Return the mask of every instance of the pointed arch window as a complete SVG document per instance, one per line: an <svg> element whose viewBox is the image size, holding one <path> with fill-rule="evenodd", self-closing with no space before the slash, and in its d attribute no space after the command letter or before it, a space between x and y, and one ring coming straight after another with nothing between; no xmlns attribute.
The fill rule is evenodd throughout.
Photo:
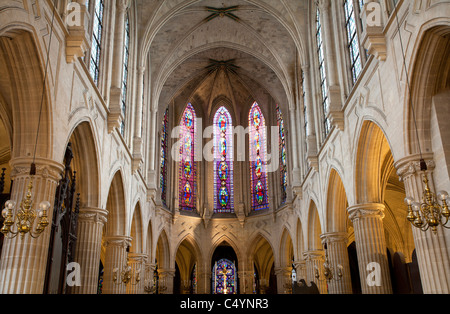
<svg viewBox="0 0 450 314"><path fill-rule="evenodd" d="M130 29L129 16L127 12L126 16L125 25L124 51L123 58L122 84L122 108L123 118L121 126L121 133L123 137L125 133L125 123L126 119L125 119L127 111L127 102L128 80L129 54L130 42Z"/></svg>
<svg viewBox="0 0 450 314"><path fill-rule="evenodd" d="M249 114L249 153L250 159L251 193L251 202L252 210L257 211L269 208L268 189L268 181L266 168L267 156L267 140L265 119L259 105L255 102L252 107Z"/></svg>
<svg viewBox="0 0 450 314"><path fill-rule="evenodd" d="M168 119L169 109L167 108L164 114L162 123L161 138L161 150L160 155L161 153L160 159L161 157L160 164L160 177L161 199L162 203L167 207L167 178L168 172L167 174L168 148L168 124L169 120Z"/></svg>
<svg viewBox="0 0 450 314"><path fill-rule="evenodd" d="M214 265L213 270L213 294L237 294L237 280L236 267L235 263L227 259L221 259Z"/></svg>
<svg viewBox="0 0 450 314"><path fill-rule="evenodd" d="M98 86L99 80L100 59L101 55L101 49L103 26L104 0L95 0L95 4L93 18L93 28L91 42L91 48L90 63L89 67L90 73L96 85Z"/></svg>
<svg viewBox="0 0 450 314"><path fill-rule="evenodd" d="M282 112L277 104L276 110L277 116L277 120L279 131L279 152L280 172L281 194L281 204L285 203L287 199L287 165L286 142L286 132Z"/></svg>
<svg viewBox="0 0 450 314"><path fill-rule="evenodd" d="M195 211L196 207L196 175L195 152L194 148L196 128L196 115L193 107L189 102L182 116L180 125L181 129L180 138L181 142L180 151L179 180L179 206L180 210L191 211Z"/></svg>
<svg viewBox="0 0 450 314"><path fill-rule="evenodd" d="M213 122L214 128L214 209L215 213L234 213L233 169L233 129L231 116L228 110L224 107L220 107L215 114Z"/></svg>
<svg viewBox="0 0 450 314"><path fill-rule="evenodd" d="M326 72L323 44L322 27L320 16L320 11L317 7L316 18L316 38L317 50L319 65L320 82L321 94L324 128L324 136L327 137L331 130L331 123L327 116L329 111L329 107L328 86Z"/></svg>
<svg viewBox="0 0 450 314"><path fill-rule="evenodd" d="M344 0L344 5L345 21L347 33L348 46L350 59L350 65L352 76L352 83L354 84L357 80L362 70L362 63L359 36L357 27L356 18L358 15L357 8L359 12L359 8L363 5L363 1L358 1L359 6L358 8L354 6L353 0Z"/></svg>

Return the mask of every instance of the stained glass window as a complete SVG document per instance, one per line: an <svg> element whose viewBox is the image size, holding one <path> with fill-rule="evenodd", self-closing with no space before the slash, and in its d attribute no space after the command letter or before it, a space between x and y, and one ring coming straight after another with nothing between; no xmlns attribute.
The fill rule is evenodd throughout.
<svg viewBox="0 0 450 314"><path fill-rule="evenodd" d="M161 146L160 159L161 157L160 164L160 177L161 199L163 204L167 207L167 167L168 155L167 157L168 151L168 113L169 109L167 108L164 114L162 125L161 136Z"/></svg>
<svg viewBox="0 0 450 314"><path fill-rule="evenodd" d="M129 57L130 35L130 26L128 14L127 13L125 24L125 30L124 49L123 62L122 85L122 111L124 118L121 125L121 131L122 137L125 133L125 119L127 111L126 101L127 97L128 83L128 75Z"/></svg>
<svg viewBox="0 0 450 314"><path fill-rule="evenodd" d="M234 210L233 172L233 131L231 115L225 107L221 107L217 111L214 117L214 188L214 211L217 213L232 213Z"/></svg>
<svg viewBox="0 0 450 314"><path fill-rule="evenodd" d="M355 83L359 76L362 70L362 66L357 28L355 19L356 17L356 12L353 4L353 0L344 0L344 8L346 24L348 47L350 55L351 66L352 78L352 82Z"/></svg>
<svg viewBox="0 0 450 314"><path fill-rule="evenodd" d="M256 211L266 209L269 207L268 193L268 181L266 168L267 156L266 125L264 116L259 106L255 101L249 113L249 149L251 181L251 200L252 210Z"/></svg>
<svg viewBox="0 0 450 314"><path fill-rule="evenodd" d="M327 117L329 110L329 106L328 89L326 71L323 45L322 28L319 9L317 9L316 18L316 32L317 50L319 63L319 67L320 81L322 105L324 120L324 135L327 136L331 130L331 123Z"/></svg>
<svg viewBox="0 0 450 314"><path fill-rule="evenodd" d="M196 127L195 121L196 117L195 111L192 105L189 102L182 116L180 125L181 127L180 139L182 142L180 148L179 183L180 181L179 190L179 210L194 211L196 207L196 169L194 155L195 154L194 147Z"/></svg>
<svg viewBox="0 0 450 314"><path fill-rule="evenodd" d="M212 290L214 294L237 294L237 287L236 268L235 264L229 260L225 259L220 259L215 265L213 269L213 288Z"/></svg>
<svg viewBox="0 0 450 314"><path fill-rule="evenodd" d="M281 191L281 202L285 204L287 197L287 166L286 143L286 134L283 117L282 113L278 105L276 108L277 115L277 119L279 131L279 143L280 165L280 169Z"/></svg>
<svg viewBox="0 0 450 314"><path fill-rule="evenodd" d="M90 63L89 70L90 68L90 73L96 85L98 85L99 73L100 62L101 48L102 37L103 23L103 18L104 4L103 0L96 0L95 5L93 17L93 28L91 44L91 50Z"/></svg>

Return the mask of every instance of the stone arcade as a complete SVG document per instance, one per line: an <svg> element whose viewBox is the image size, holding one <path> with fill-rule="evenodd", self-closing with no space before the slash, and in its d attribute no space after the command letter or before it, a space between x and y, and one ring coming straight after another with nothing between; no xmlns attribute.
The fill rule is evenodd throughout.
<svg viewBox="0 0 450 314"><path fill-rule="evenodd" d="M1 238L0 292L4 294L68 293L73 294L211 294L216 293L261 294L296 294L294 281L316 286L321 294L450 293L450 231L439 226L436 233L419 231L407 221L406 197L421 198L423 187L420 159L426 160L432 191L450 191L450 5L448 1L402 0L283 0L93 0L0 0L0 172L1 209L8 199L20 204L30 180L30 165L34 160L33 204L48 200L55 209L48 216L60 228L48 227L40 237ZM241 146L231 130L236 127L249 128ZM195 136L214 124L218 128L207 138ZM208 160L194 155L199 146L212 157ZM75 190L60 190L65 177ZM178 126L182 137L174 138L172 131ZM331 273L325 272L324 263L330 265Z"/></svg>

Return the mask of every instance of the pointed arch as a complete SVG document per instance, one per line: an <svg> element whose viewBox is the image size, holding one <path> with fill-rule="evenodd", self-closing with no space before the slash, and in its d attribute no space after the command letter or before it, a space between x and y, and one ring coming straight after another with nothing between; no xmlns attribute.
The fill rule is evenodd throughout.
<svg viewBox="0 0 450 314"><path fill-rule="evenodd" d="M195 110L191 103L188 103L180 121L180 139L181 143L180 151L179 174L179 206L180 210L191 211L195 211L197 206L196 202L197 200L197 182L195 153L196 115Z"/></svg>
<svg viewBox="0 0 450 314"><path fill-rule="evenodd" d="M213 120L214 132L213 141L214 139L214 211L217 213L234 213L234 186L233 182L234 174L233 159L234 161L233 140L233 128L231 115L227 109L223 106L217 110Z"/></svg>
<svg viewBox="0 0 450 314"><path fill-rule="evenodd" d="M119 169L115 174L111 182L106 205L106 209L108 210L108 220L105 226L106 230L105 235L125 235L126 233L127 220L126 213L126 203L124 187L122 172Z"/></svg>
<svg viewBox="0 0 450 314"><path fill-rule="evenodd" d="M328 185L326 213L326 224L325 228L327 232L347 232L348 214L347 210L348 206L348 203L344 186L340 176L338 172L333 168L332 168L330 172Z"/></svg>
<svg viewBox="0 0 450 314"><path fill-rule="evenodd" d="M73 130L66 146L70 143L74 154L73 165L73 169L76 173L77 183L77 193L80 193L80 206L85 208L90 207L100 207L100 186L99 165L98 161L99 159L96 139L93 131L91 122L87 121L81 121Z"/></svg>
<svg viewBox="0 0 450 314"><path fill-rule="evenodd" d="M165 230L162 230L157 242L155 254L155 258L157 265L158 269L170 269L171 267L170 250L170 244Z"/></svg>
<svg viewBox="0 0 450 314"><path fill-rule="evenodd" d="M291 267L293 263L294 255L294 248L292 238L289 232L286 227L283 230L280 241L279 252L279 266L282 267Z"/></svg>
<svg viewBox="0 0 450 314"><path fill-rule="evenodd" d="M139 202L138 201L134 209L133 217L131 223L131 230L130 235L132 239L131 245L130 252L136 253L140 253L144 252L144 248L143 245L144 243L143 234L144 236L143 227L142 210Z"/></svg>
<svg viewBox="0 0 450 314"><path fill-rule="evenodd" d="M309 251L322 250L322 247L320 235L322 234L322 230L318 210L315 203L312 200L309 207L308 218L308 228L307 233L308 237L307 242L307 250Z"/></svg>
<svg viewBox="0 0 450 314"><path fill-rule="evenodd" d="M257 211L269 208L269 195L268 188L269 188L267 172L267 143L266 122L260 107L257 102L254 102L250 110L248 119L249 121L249 147L250 169L251 207L253 211Z"/></svg>

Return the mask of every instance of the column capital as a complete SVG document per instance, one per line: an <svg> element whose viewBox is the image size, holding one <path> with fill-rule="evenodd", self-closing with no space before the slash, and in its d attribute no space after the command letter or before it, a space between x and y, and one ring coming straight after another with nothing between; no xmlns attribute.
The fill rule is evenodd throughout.
<svg viewBox="0 0 450 314"><path fill-rule="evenodd" d="M148 257L148 255L144 253L129 253L128 255L128 259L130 262L139 263L144 263L147 261Z"/></svg>
<svg viewBox="0 0 450 314"><path fill-rule="evenodd" d="M384 213L385 209L385 205L380 203L367 203L369 204L364 204L356 205L352 206L347 209L349 214L349 219L352 221L363 218L376 217L383 219L385 215Z"/></svg>
<svg viewBox="0 0 450 314"><path fill-rule="evenodd" d="M319 236L322 240L322 243L331 243L342 242L346 242L348 238L348 233L346 232L328 232L330 233L325 233Z"/></svg>
<svg viewBox="0 0 450 314"><path fill-rule="evenodd" d="M132 241L132 238L128 236L123 236L118 235L114 236L105 236L104 241L105 246L110 246L121 247L126 248L130 246Z"/></svg>
<svg viewBox="0 0 450 314"><path fill-rule="evenodd" d="M397 170L397 175L401 178L399 179L403 181L409 177L409 176L419 174L421 171L420 163L422 158L426 163L428 171L434 171L435 165L432 152L427 154L423 154L422 156L418 154L408 156L401 159L394 163L394 166Z"/></svg>
<svg viewBox="0 0 450 314"><path fill-rule="evenodd" d="M63 164L50 159L36 158L34 162L36 166L36 176L42 177L46 179L51 179L57 181L61 179L64 168ZM12 179L21 176L29 176L32 162L33 164L33 158L29 157L21 157L15 158L10 160L11 171L10 175Z"/></svg>
<svg viewBox="0 0 450 314"><path fill-rule="evenodd" d="M331 1L329 0L316 0L316 4L318 7L320 11L324 11L330 9L331 5Z"/></svg>
<svg viewBox="0 0 450 314"><path fill-rule="evenodd" d="M313 250L309 251L305 251L303 254L304 257L306 261L310 260L319 259L324 257L324 251L322 250Z"/></svg>
<svg viewBox="0 0 450 314"><path fill-rule="evenodd" d="M81 208L79 214L79 221L93 221L91 222L106 224L107 220L107 217L109 212L107 210L99 208L95 208L91 207L92 208Z"/></svg>
<svg viewBox="0 0 450 314"><path fill-rule="evenodd" d="M116 4L118 12L121 13L125 12L130 6L130 0L117 0Z"/></svg>

